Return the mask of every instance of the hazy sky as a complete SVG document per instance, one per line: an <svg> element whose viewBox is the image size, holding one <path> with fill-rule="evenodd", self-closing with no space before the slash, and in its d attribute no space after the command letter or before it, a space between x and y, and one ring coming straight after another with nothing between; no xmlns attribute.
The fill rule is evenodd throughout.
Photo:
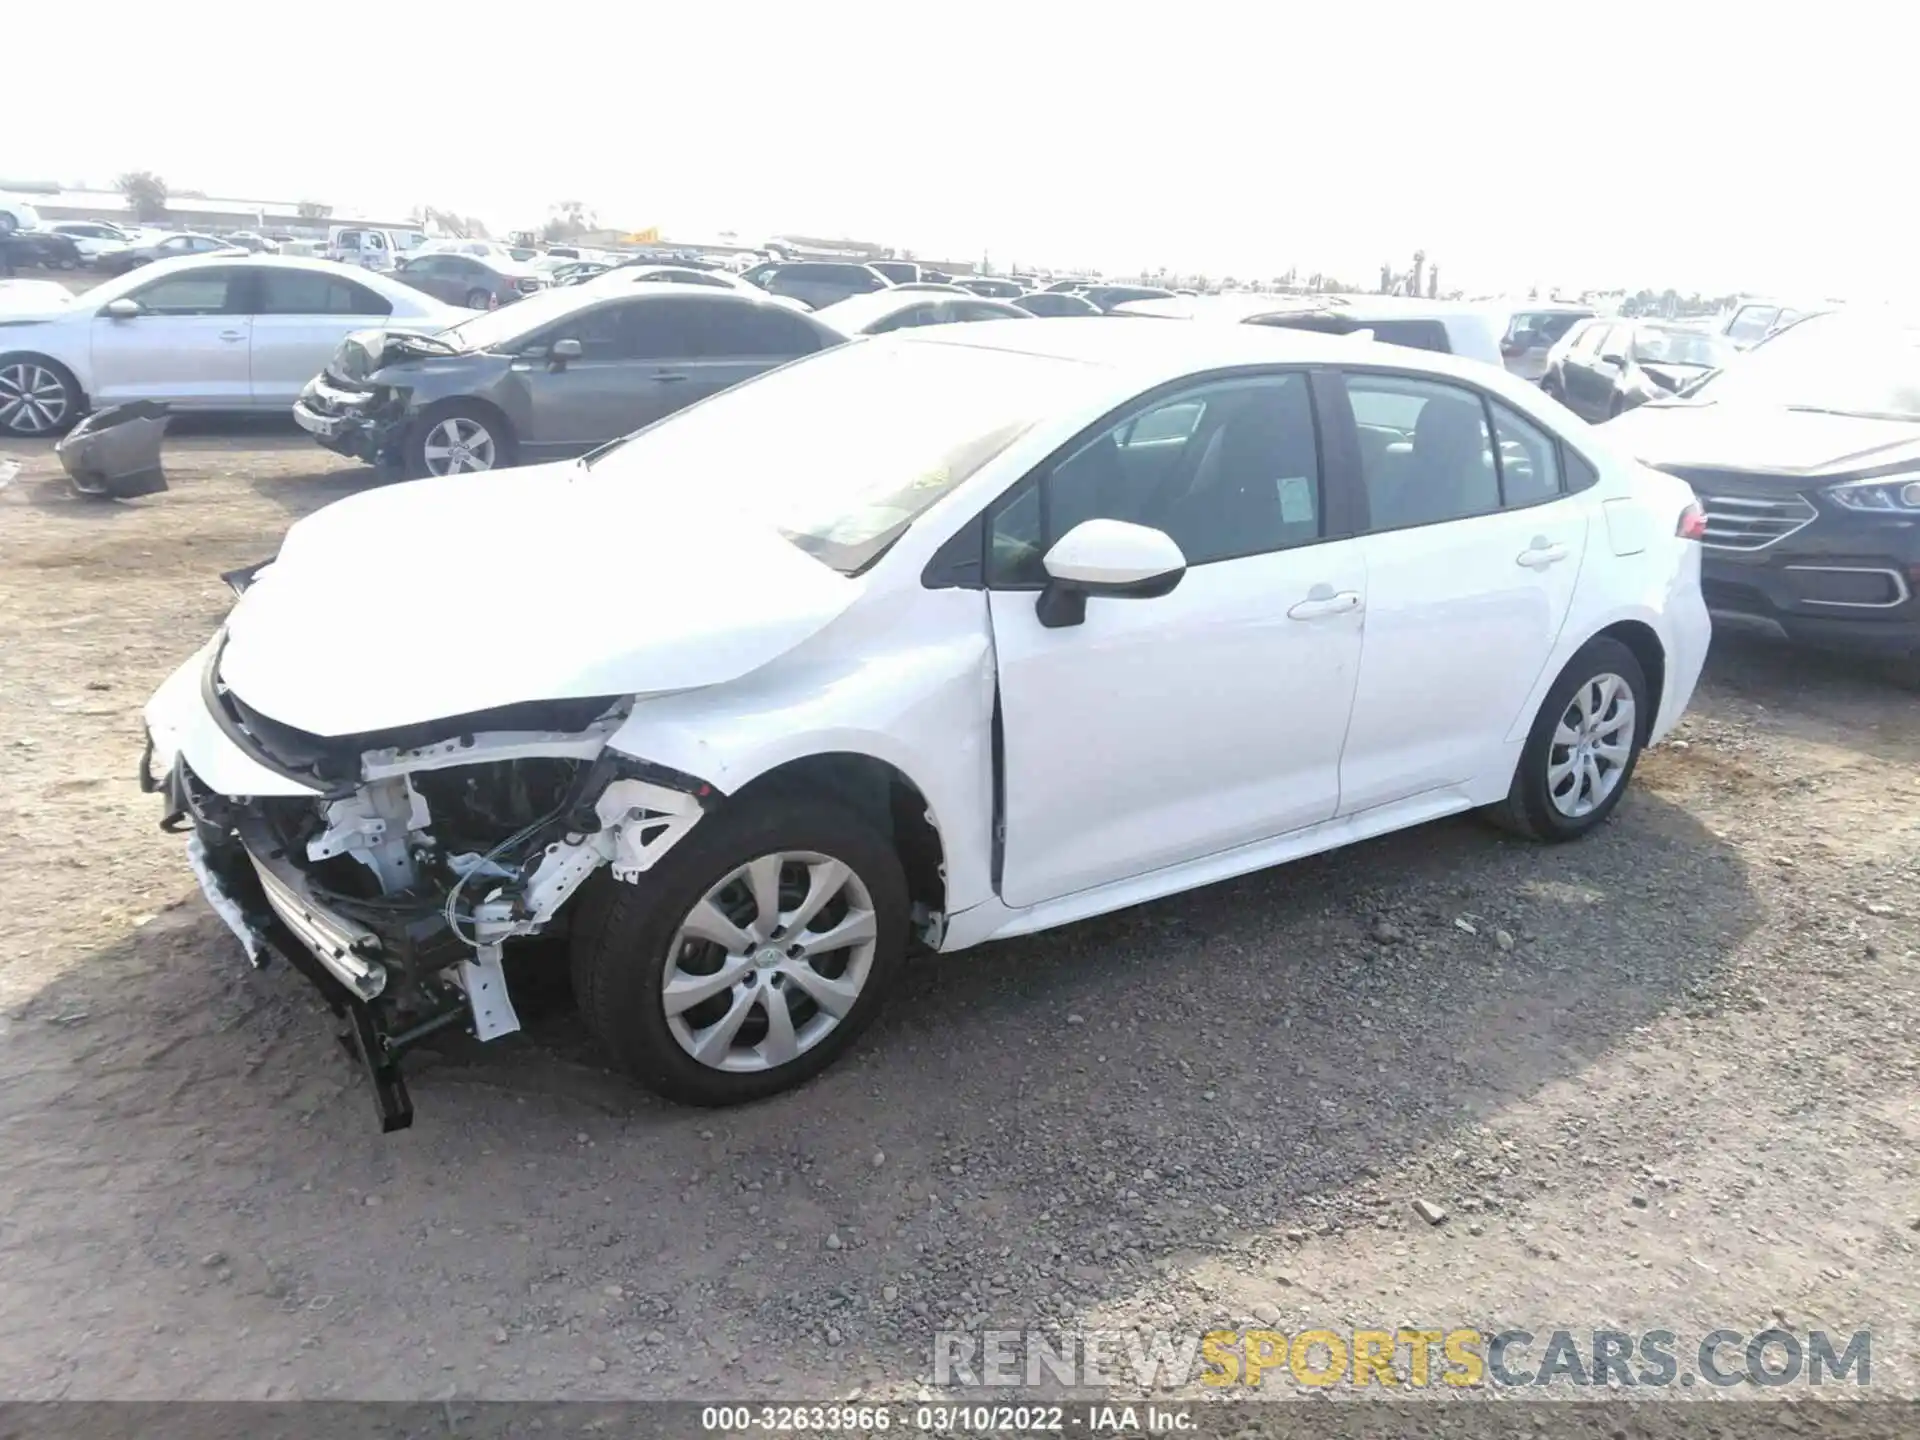
<svg viewBox="0 0 1920 1440"><path fill-rule="evenodd" d="M5 25L6 113L40 118L0 139L0 176L106 183L137 167L213 195L330 201L342 212L401 214L422 203L479 215L498 229L534 226L559 199L580 198L608 222L689 238L793 232L873 239L931 256L1126 270L1154 265L1244 276L1321 270L1363 283L1424 247L1448 286L1645 285L1860 295L1902 286L1917 262L1910 165L1920 109L1909 75L1920 23L1895 4L1383 3L1086 4L1076 0L850 3L570 4L311 0L159 7L103 0L80 9L18 4Z"/></svg>

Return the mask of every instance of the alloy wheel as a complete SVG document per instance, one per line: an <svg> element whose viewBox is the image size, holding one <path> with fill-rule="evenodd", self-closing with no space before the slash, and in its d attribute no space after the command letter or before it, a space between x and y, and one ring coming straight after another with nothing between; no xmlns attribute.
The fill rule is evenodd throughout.
<svg viewBox="0 0 1920 1440"><path fill-rule="evenodd" d="M0 428L23 434L44 434L56 429L67 416L70 403L65 384L54 370L29 360L0 368Z"/></svg>
<svg viewBox="0 0 1920 1440"><path fill-rule="evenodd" d="M1554 731L1547 755L1547 791L1554 808L1567 818L1582 818L1606 802L1620 784L1633 751L1636 713L1633 689L1623 677L1610 672L1593 676L1576 690Z"/></svg>
<svg viewBox="0 0 1920 1440"><path fill-rule="evenodd" d="M682 1049L703 1066L735 1073L761 1073L791 1062L823 1041L855 1007L873 967L879 929L869 888L846 863L812 851L782 851L749 860L715 883L682 921L670 944L662 985L662 1002L669 1030Z"/></svg>
<svg viewBox="0 0 1920 1440"><path fill-rule="evenodd" d="M494 438L480 422L465 416L452 416L438 422L428 433L422 450L427 470L435 476L492 469L495 462L496 448Z"/></svg>

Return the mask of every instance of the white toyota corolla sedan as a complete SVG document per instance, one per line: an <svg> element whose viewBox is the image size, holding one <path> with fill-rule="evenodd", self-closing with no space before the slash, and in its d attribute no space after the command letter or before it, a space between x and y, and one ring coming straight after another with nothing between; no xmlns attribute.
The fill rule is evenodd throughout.
<svg viewBox="0 0 1920 1440"><path fill-rule="evenodd" d="M541 931L569 936L578 999L612 1059L669 1098L711 1105L770 1095L820 1070L868 1024L914 946L950 951L1074 921L1471 808L1548 842L1582 836L1618 806L1642 748L1665 735L1689 701L1710 637L1699 584L1701 514L1686 484L1625 459L1541 392L1485 365L1359 340L1260 327L1028 321L941 327L849 343L735 387L575 463L420 481L350 497L297 523L210 641L149 702L145 784L161 793L211 901L256 960L277 951L316 982L356 1033L389 1128L410 1116L395 1057L417 1035L458 1024L486 1039L516 1028L502 950Z"/></svg>
<svg viewBox="0 0 1920 1440"><path fill-rule="evenodd" d="M58 434L92 408L142 399L164 401L179 409L288 412L306 383L321 371L345 335L366 328L435 331L472 317L384 276L326 261L267 255L231 254L162 261L130 271L65 302L0 310L0 434L31 436Z"/></svg>

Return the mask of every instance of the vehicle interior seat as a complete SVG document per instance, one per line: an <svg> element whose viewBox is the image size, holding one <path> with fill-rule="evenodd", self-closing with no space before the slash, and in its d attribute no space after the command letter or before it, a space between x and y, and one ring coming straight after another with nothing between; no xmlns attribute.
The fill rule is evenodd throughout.
<svg viewBox="0 0 1920 1440"><path fill-rule="evenodd" d="M1388 465L1370 474L1369 503L1375 528L1388 529L1427 524L1499 509L1499 488L1482 407L1470 398L1434 397L1424 404L1417 419L1411 445L1402 451L1392 446Z"/></svg>

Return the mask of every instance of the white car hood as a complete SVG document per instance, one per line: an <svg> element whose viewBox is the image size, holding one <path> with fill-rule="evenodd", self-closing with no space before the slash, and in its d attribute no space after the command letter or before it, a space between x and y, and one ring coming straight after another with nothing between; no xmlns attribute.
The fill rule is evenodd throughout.
<svg viewBox="0 0 1920 1440"><path fill-rule="evenodd" d="M667 692L723 683L768 663L828 624L865 588L803 552L774 531L645 481L605 479L569 463L417 481L375 490L333 504L292 526L275 562L259 572L230 615L220 679L239 698L276 721L331 738L429 721L526 701Z"/></svg>

